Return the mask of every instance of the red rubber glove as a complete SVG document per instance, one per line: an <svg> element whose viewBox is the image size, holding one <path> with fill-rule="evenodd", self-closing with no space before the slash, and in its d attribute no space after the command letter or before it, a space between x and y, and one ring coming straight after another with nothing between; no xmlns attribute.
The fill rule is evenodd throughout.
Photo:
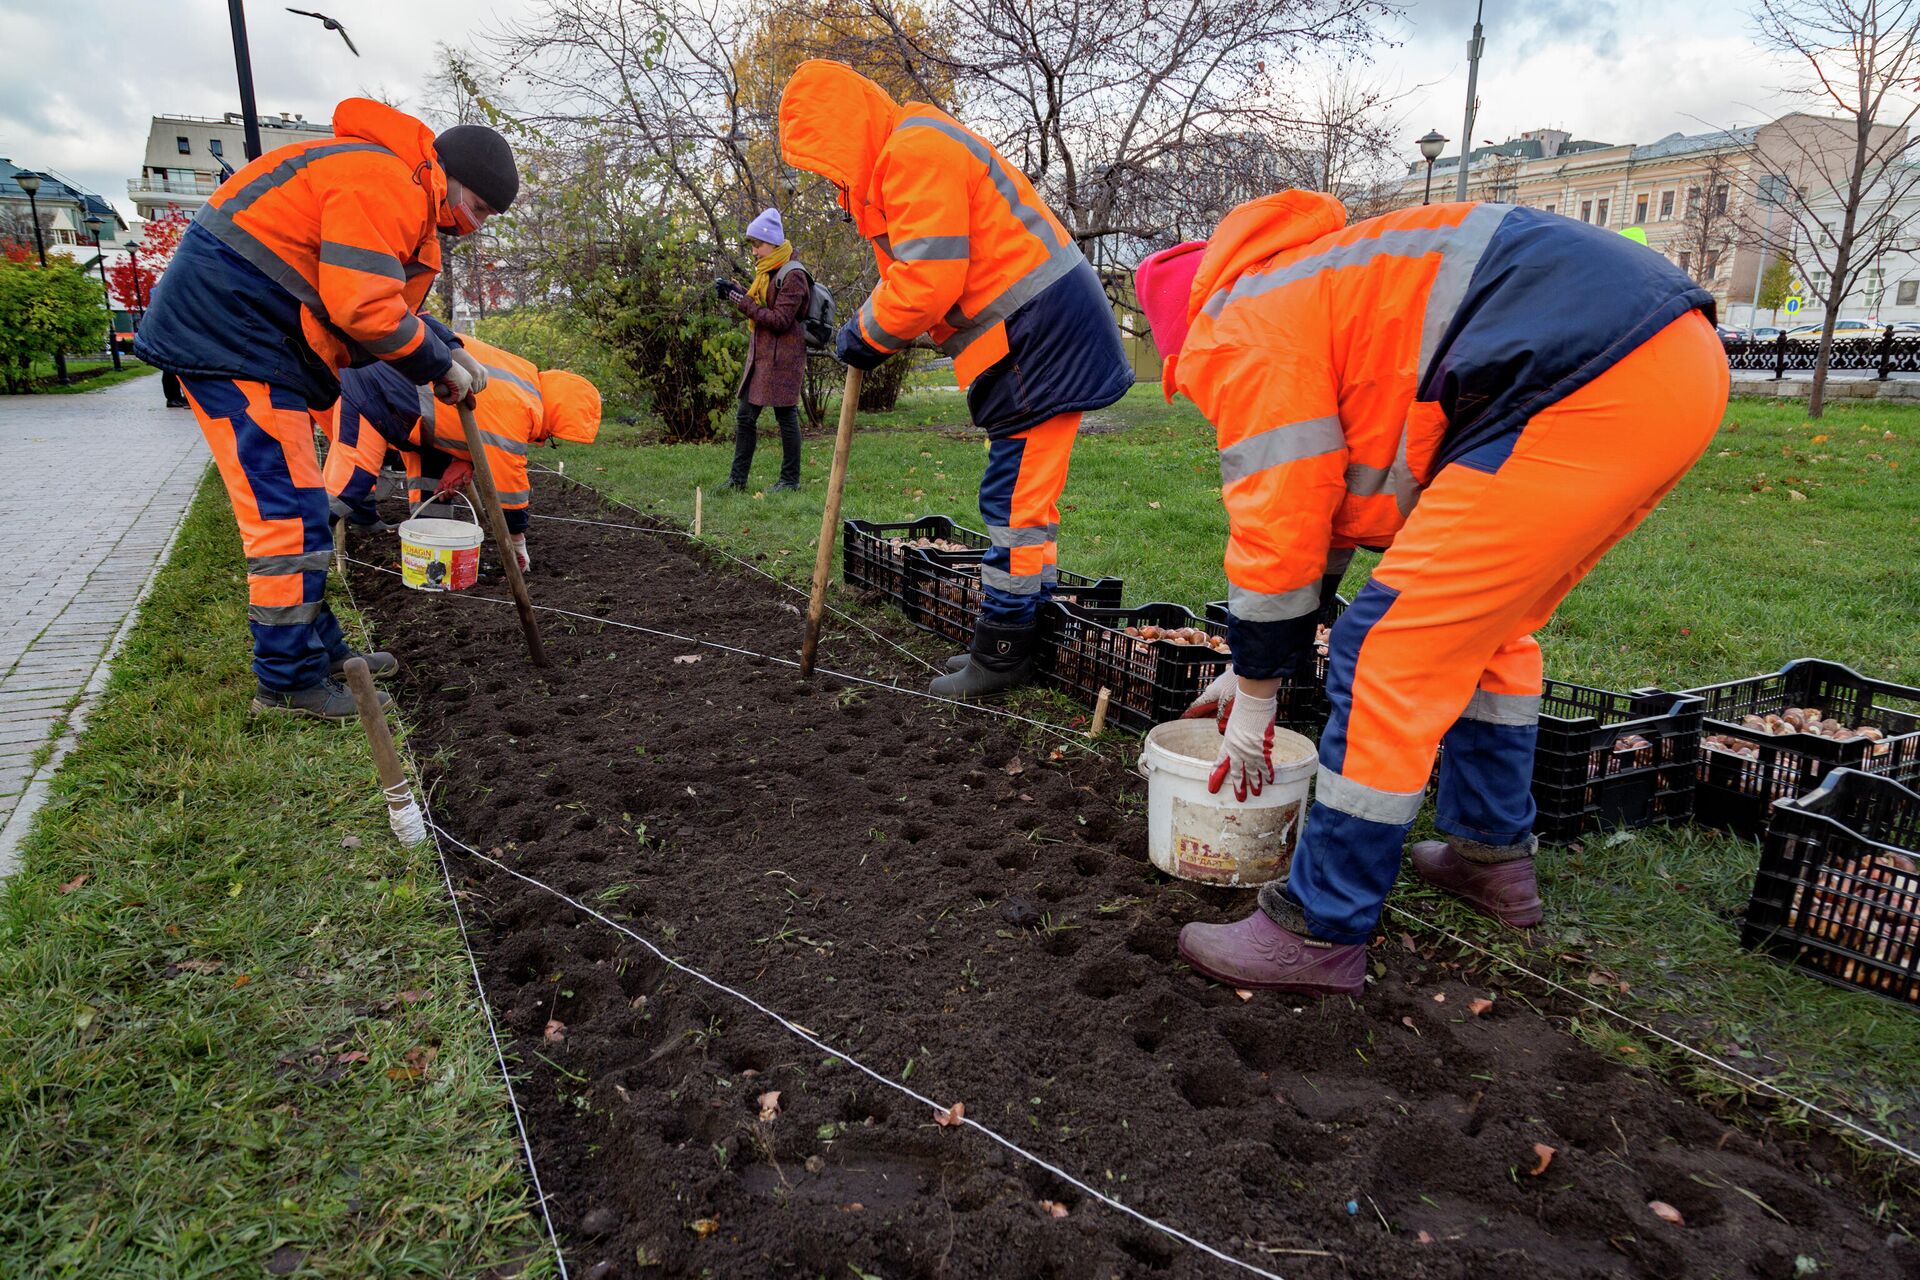
<svg viewBox="0 0 1920 1280"><path fill-rule="evenodd" d="M443 474L435 491L435 498L444 497L462 490L472 478L472 467L469 461L452 459Z"/></svg>

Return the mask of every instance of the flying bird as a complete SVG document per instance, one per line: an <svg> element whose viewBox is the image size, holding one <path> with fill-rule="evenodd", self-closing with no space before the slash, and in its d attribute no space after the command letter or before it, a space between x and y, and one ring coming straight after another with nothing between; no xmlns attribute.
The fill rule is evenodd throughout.
<svg viewBox="0 0 1920 1280"><path fill-rule="evenodd" d="M285 11L299 15L312 17L321 21L326 29L338 32L349 49L356 57L361 56L342 23L332 17L316 12L300 10L289 7Z"/></svg>

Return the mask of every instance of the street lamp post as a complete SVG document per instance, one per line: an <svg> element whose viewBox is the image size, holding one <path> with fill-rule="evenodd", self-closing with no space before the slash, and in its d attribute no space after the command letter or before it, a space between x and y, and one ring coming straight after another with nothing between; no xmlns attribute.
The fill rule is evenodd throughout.
<svg viewBox="0 0 1920 1280"><path fill-rule="evenodd" d="M1416 140L1420 151L1426 162L1426 178L1422 204L1430 204L1433 167L1435 162L1449 140L1431 128L1427 134Z"/></svg>
<svg viewBox="0 0 1920 1280"><path fill-rule="evenodd" d="M262 148L255 98L254 85L246 27L243 0L229 0L229 13L244 131L244 150L249 161L259 158Z"/></svg>
<svg viewBox="0 0 1920 1280"><path fill-rule="evenodd" d="M127 247L129 254L134 287L134 298L135 308L133 320L134 333L137 335L139 325L144 316L144 293L138 261L138 241L130 241Z"/></svg>
<svg viewBox="0 0 1920 1280"><path fill-rule="evenodd" d="M43 269L47 267L44 239L37 212L37 193L43 181L39 175L29 172L20 172L15 175L15 181L28 196L30 203L30 216L33 224L36 247L40 264ZM68 385L70 381L63 352L56 350L54 354L57 374L57 382L61 385Z"/></svg>
<svg viewBox="0 0 1920 1280"><path fill-rule="evenodd" d="M113 320L112 298L105 265L101 234L107 222L96 214L90 214L84 219L85 225L93 232L96 251L96 259L102 284L109 321L108 344L114 370L120 371L122 367Z"/></svg>
<svg viewBox="0 0 1920 1280"><path fill-rule="evenodd" d="M1456 199L1463 202L1467 199L1469 164L1477 106L1476 96L1478 64L1484 48L1481 18L1483 3L1476 3L1476 19L1468 45L1469 63L1469 75L1463 132L1462 152L1457 178Z"/></svg>

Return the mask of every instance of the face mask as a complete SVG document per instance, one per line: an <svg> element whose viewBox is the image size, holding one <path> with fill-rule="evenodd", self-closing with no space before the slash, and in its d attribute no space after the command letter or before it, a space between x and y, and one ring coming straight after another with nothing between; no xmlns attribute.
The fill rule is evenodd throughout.
<svg viewBox="0 0 1920 1280"><path fill-rule="evenodd" d="M451 200L447 203L453 233L460 236L470 235L478 229L479 224L463 200Z"/></svg>

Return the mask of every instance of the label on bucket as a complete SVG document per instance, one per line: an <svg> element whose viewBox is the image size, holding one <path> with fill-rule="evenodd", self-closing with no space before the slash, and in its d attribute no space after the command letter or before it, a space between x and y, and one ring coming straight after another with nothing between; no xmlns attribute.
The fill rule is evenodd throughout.
<svg viewBox="0 0 1920 1280"><path fill-rule="evenodd" d="M472 586L477 580L479 548L457 550L426 547L403 541L401 562L403 582L410 587L426 590L457 590Z"/></svg>
<svg viewBox="0 0 1920 1280"><path fill-rule="evenodd" d="M1306 808L1306 800L1261 809L1225 809L1176 796L1172 798L1172 853L1176 874L1189 879L1231 885L1255 886L1285 876Z"/></svg>

